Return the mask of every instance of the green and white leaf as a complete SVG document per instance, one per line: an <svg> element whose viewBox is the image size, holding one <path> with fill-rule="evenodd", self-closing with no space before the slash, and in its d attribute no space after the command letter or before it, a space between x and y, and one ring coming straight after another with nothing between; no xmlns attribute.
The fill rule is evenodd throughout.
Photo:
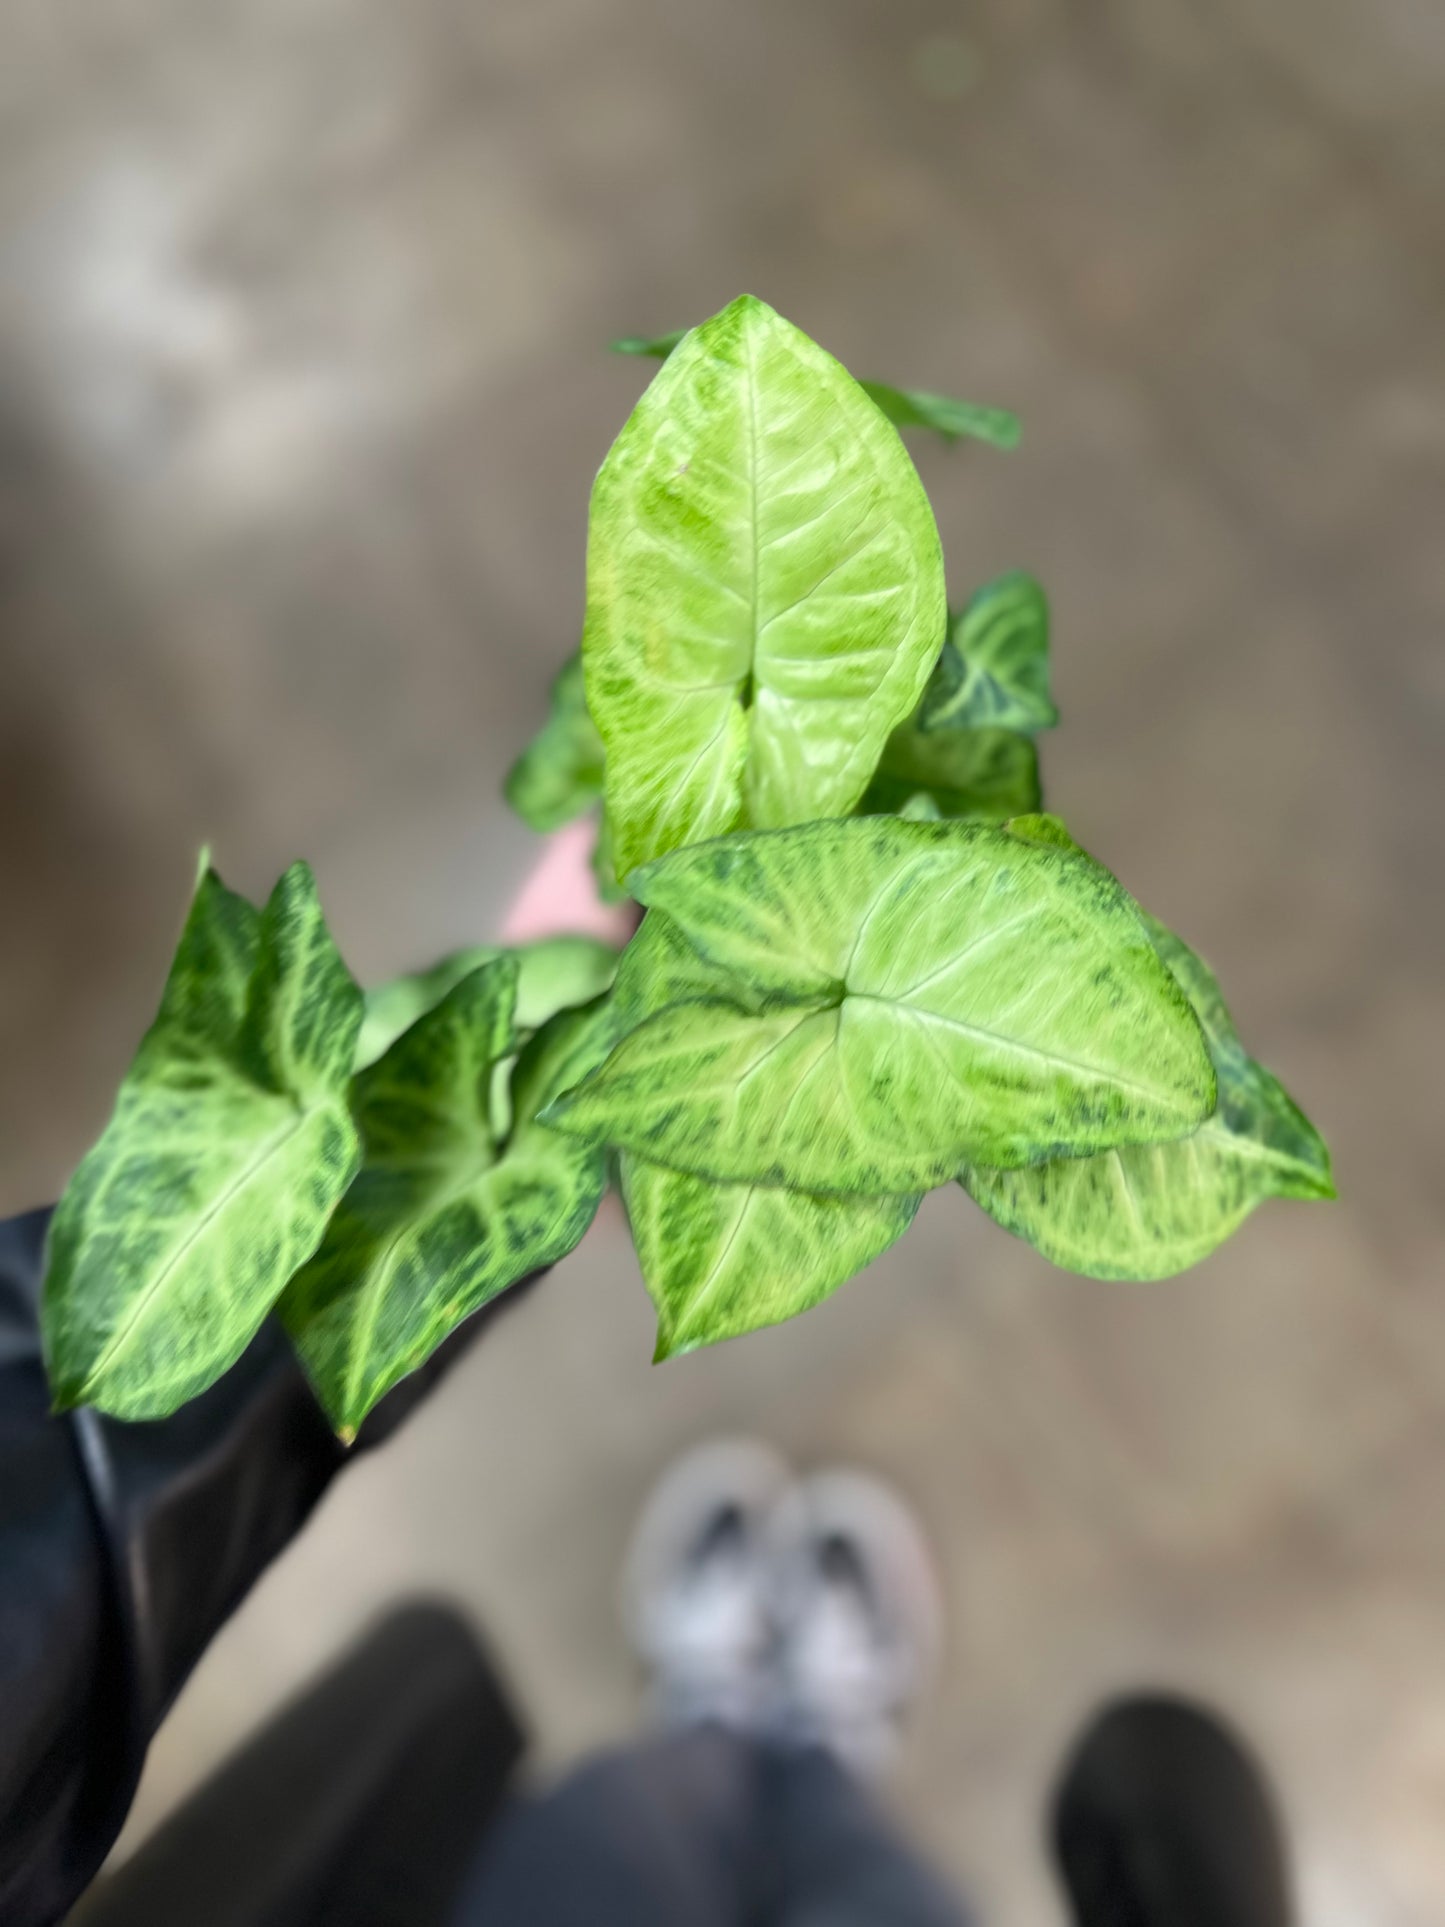
<svg viewBox="0 0 1445 1927"><path fill-rule="evenodd" d="M892 731L860 806L864 814L902 814L998 822L1037 810L1040 802L1038 759L1033 740L1012 730L996 728L921 729L915 720ZM930 813L916 800L921 793L929 798L934 808Z"/></svg>
<svg viewBox="0 0 1445 1927"><path fill-rule="evenodd" d="M1192 950L1153 918L1145 919L1161 956L1189 998L1205 1031L1219 1082L1216 1112L1189 1137L1169 1143L1122 1148L1084 1159L1058 1159L1013 1172L966 1167L960 1180L973 1198L1006 1229L1028 1240L1050 1261L1072 1271L1107 1279L1152 1280L1172 1275L1200 1261L1233 1233L1254 1208L1270 1196L1329 1199L1335 1195L1328 1152L1318 1133L1273 1076L1244 1052L1214 976Z"/></svg>
<svg viewBox="0 0 1445 1927"><path fill-rule="evenodd" d="M926 427L950 443L964 437L982 440L1008 450L1018 445L1021 430L1017 418L1009 412L925 391L903 389L884 383L861 381L860 386L894 425L901 428ZM612 351L631 356L666 360L689 331L679 330L654 337L625 337L611 342Z"/></svg>
<svg viewBox="0 0 1445 1927"><path fill-rule="evenodd" d="M1048 601L1040 584L1027 573L1015 572L986 584L950 622L948 638L919 708L919 725L925 731L950 728L992 726L1030 733L1053 726L1059 717L1050 692Z"/></svg>
<svg viewBox="0 0 1445 1927"><path fill-rule="evenodd" d="M285 1292L280 1311L320 1399L338 1432L349 1439L378 1398L425 1360L459 1322L523 1277L555 1261L580 1242L605 1189L605 1158L537 1124L535 1111L566 1081L583 1074L605 1050L611 1035L605 1006L563 1012L540 1030L518 1059L510 1095L517 1122L503 1148L494 1135L490 1091L494 1067L514 1046L511 1016L518 966L503 955L465 978L355 1081L354 1102L364 1142L364 1166L336 1213L321 1249Z"/></svg>
<svg viewBox="0 0 1445 1927"><path fill-rule="evenodd" d="M1214 1109L1215 1079L1198 1021L1144 932L1132 901L1107 872L1080 853L982 825L869 817L720 840L680 851L632 877L635 895L673 920L699 955L733 980L717 1002L675 1004L637 1026L590 1079L557 1100L547 1118L582 1136L706 1178L832 1193L913 1193L947 1180L967 1161L1009 1166L1187 1134Z"/></svg>
<svg viewBox="0 0 1445 1927"><path fill-rule="evenodd" d="M599 472L592 499L583 651L589 708L604 738L607 811L619 877L671 849L747 824L778 826L846 813L858 802L891 729L913 711L938 652L945 623L942 553L928 498L898 437L839 363L763 303L746 295L684 338L642 397Z"/></svg>
<svg viewBox="0 0 1445 1927"><path fill-rule="evenodd" d="M618 1173L645 1282L658 1312L657 1360L781 1321L821 1301L901 1235L918 1209L918 1198L840 1198L746 1185L724 1185L686 1175L623 1152ZM653 908L624 952L611 997L620 1035L676 1003L716 1000L740 989L729 973L703 958L667 912Z"/></svg>
<svg viewBox="0 0 1445 1927"><path fill-rule="evenodd" d="M158 1013L122 1085L113 1117L59 1202L50 1229L41 1323L55 1407L89 1404L128 1421L164 1417L207 1387L240 1356L296 1268L310 1256L357 1167L358 1146L345 1095L363 1003L326 930L309 870L299 863L282 877L261 917L207 869L199 883Z"/></svg>
<svg viewBox="0 0 1445 1927"><path fill-rule="evenodd" d="M515 1023L523 1040L559 1010L589 1002L610 985L620 956L613 947L587 936L565 935L543 939L510 951L494 946L469 946L447 956L426 970L398 977L367 992L365 1017L357 1044L355 1068L359 1070L376 1061L397 1038L466 976L502 955L514 955L518 964Z"/></svg>
<svg viewBox="0 0 1445 1927"><path fill-rule="evenodd" d="M506 776L504 793L509 804L533 829L547 834L596 806L603 793L604 746L587 707L581 658L577 653L563 666L551 685L547 722Z"/></svg>
<svg viewBox="0 0 1445 1927"><path fill-rule="evenodd" d="M657 1360L784 1321L818 1304L901 1237L917 1213L920 1197L827 1197L761 1186L713 1184L624 1153L620 1161L620 1182L643 1275L658 1314Z"/></svg>
<svg viewBox="0 0 1445 1927"><path fill-rule="evenodd" d="M931 431L950 444L964 438L980 440L1006 451L1017 446L1022 435L1018 418L1007 411L927 391L903 389L887 384L864 380L860 385L884 414L898 429L921 428Z"/></svg>

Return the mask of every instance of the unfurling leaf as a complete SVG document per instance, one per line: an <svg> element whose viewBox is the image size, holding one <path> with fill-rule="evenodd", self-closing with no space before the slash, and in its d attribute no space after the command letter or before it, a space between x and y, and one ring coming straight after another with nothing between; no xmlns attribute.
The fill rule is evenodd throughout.
<svg viewBox="0 0 1445 1927"><path fill-rule="evenodd" d="M354 1103L363 1138L364 1166L334 1216L321 1249L287 1289L279 1308L309 1376L337 1431L349 1439L378 1398L426 1359L457 1323L520 1279L562 1257L580 1241L606 1188L603 1156L538 1124L535 1113L563 1083L586 1073L610 1042L606 1006L561 1013L540 1030L518 1059L510 1090L515 1122L504 1147L495 1140L490 1092L494 1066L512 1050L516 960L504 955L465 978L355 1080Z"/></svg>
<svg viewBox="0 0 1445 1927"><path fill-rule="evenodd" d="M900 429L921 427L939 435L947 444L965 438L981 440L1006 451L1017 446L1022 435L1018 418L1006 411L926 391L901 389L888 384L866 381L860 385L890 421Z"/></svg>
<svg viewBox="0 0 1445 1927"><path fill-rule="evenodd" d="M859 385L886 417L898 428L922 427L936 433L948 444L964 438L980 439L1002 449L1013 449L1020 440L1020 424L1010 412L926 391L902 389L886 383L863 381ZM609 344L615 353L666 360L689 331L679 330L655 337L624 337Z"/></svg>
<svg viewBox="0 0 1445 1927"><path fill-rule="evenodd" d="M1043 590L1033 577L1017 571L985 585L950 622L948 638L919 708L919 725L924 732L948 728L990 726L1031 733L1053 726L1059 718L1050 693L1048 604Z"/></svg>
<svg viewBox="0 0 1445 1927"><path fill-rule="evenodd" d="M1006 1166L1187 1134L1214 1108L1215 1079L1199 1024L1115 879L1081 853L981 825L872 817L734 837L680 851L633 876L634 895L673 920L699 955L734 981L713 1003L677 1003L640 1023L590 1079L561 1097L547 1115L565 1129L703 1177L829 1193L915 1193L948 1179L968 1160Z"/></svg>
<svg viewBox="0 0 1445 1927"><path fill-rule="evenodd" d="M1145 919L1157 948L1200 1018L1217 1074L1219 1100L1214 1114L1188 1137L1166 1143L1120 1148L1083 1159L1056 1159L1012 1172L966 1167L960 1179L968 1193L1003 1227L1030 1242L1050 1261L1074 1272L1107 1279L1154 1280L1177 1273L1200 1261L1232 1234L1255 1207L1270 1196L1329 1199L1335 1195L1327 1149L1314 1128L1273 1076L1244 1051L1213 975L1191 949L1154 919Z"/></svg>
<svg viewBox="0 0 1445 1927"><path fill-rule="evenodd" d="M549 696L549 713L544 726L508 773L503 791L509 804L533 829L547 834L594 807L603 795L603 744L587 707L580 653L570 658L554 679Z"/></svg>
<svg viewBox="0 0 1445 1927"><path fill-rule="evenodd" d="M309 869L298 863L279 881L262 916L206 870L199 883L158 1013L122 1085L113 1117L58 1204L50 1229L42 1321L51 1389L58 1408L88 1403L125 1420L162 1418L209 1385L242 1353L295 1269L311 1255L357 1166L357 1143L345 1096L363 1002L326 932Z"/></svg>
<svg viewBox="0 0 1445 1927"><path fill-rule="evenodd" d="M768 828L847 813L861 796L890 730L913 710L937 654L945 623L941 548L927 497L899 438L840 365L765 304L746 295L687 336L644 394L601 468L592 498L583 653L589 707L605 741L607 814L620 878L654 856L745 823Z"/></svg>
<svg viewBox="0 0 1445 1927"><path fill-rule="evenodd" d="M918 1212L918 1196L843 1198L744 1184L718 1184L670 1170L625 1152L620 1161L621 1185L642 1272L659 1317L656 1356L660 1359L787 1320L819 1303L900 1238Z"/></svg>
<svg viewBox="0 0 1445 1927"><path fill-rule="evenodd" d="M358 1038L355 1068L359 1070L375 1061L408 1028L464 978L484 964L504 955L514 955L518 964L515 1021L522 1040L560 1010L589 1002L609 986L618 964L618 951L592 937L567 935L543 939L511 951L489 946L473 946L454 952L424 971L398 977L367 992L365 1018Z"/></svg>
<svg viewBox="0 0 1445 1927"><path fill-rule="evenodd" d="M1040 800L1038 757L1032 740L1011 730L999 728L955 728L924 731L912 720L893 730L859 808L865 813L925 814L916 800L921 793L930 799L936 817L998 822L1037 810Z"/></svg>

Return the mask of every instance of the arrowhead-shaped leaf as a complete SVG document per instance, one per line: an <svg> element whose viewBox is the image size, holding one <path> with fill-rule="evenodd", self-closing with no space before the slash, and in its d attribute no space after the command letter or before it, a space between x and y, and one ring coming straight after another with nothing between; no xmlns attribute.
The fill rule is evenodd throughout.
<svg viewBox="0 0 1445 1927"><path fill-rule="evenodd" d="M644 394L601 468L592 498L584 652L588 705L605 741L607 812L620 878L651 857L745 823L771 827L845 813L857 803L892 727L913 711L938 652L945 622L941 547L927 497L899 438L840 365L763 303L746 295L686 337Z"/></svg>
<svg viewBox="0 0 1445 1927"><path fill-rule="evenodd" d="M362 1000L326 932L309 870L299 863L282 878L261 917L208 870L200 881L159 1011L123 1084L112 1120L77 1172L52 1220L42 1317L50 1381L57 1408L87 1403L126 1420L164 1417L210 1384L241 1354L292 1274L311 1255L357 1166L357 1141L345 1098Z"/></svg>
<svg viewBox="0 0 1445 1927"><path fill-rule="evenodd" d="M973 1198L1006 1229L1028 1240L1050 1261L1072 1271L1107 1279L1152 1280L1172 1275L1200 1261L1235 1231L1247 1215L1268 1197L1330 1198L1335 1195L1327 1149L1316 1131L1273 1076L1244 1052L1216 981L1198 956L1163 926L1147 918L1157 949L1192 1003L1205 1032L1218 1078L1218 1109L1192 1135L1169 1143L1124 1147L1083 1159L1056 1159L1013 1172L966 1167L960 1180Z"/></svg>
<svg viewBox="0 0 1445 1927"><path fill-rule="evenodd" d="M920 390L906 390L884 383L864 381L859 384L890 421L900 428L923 427L950 443L964 437L980 439L1006 450L1017 446L1021 435L1018 419L1006 411ZM654 337L624 337L609 344L614 352L637 357L667 359L689 331L679 330Z"/></svg>
<svg viewBox="0 0 1445 1927"><path fill-rule="evenodd" d="M623 1153L619 1176L643 1276L658 1313L657 1360L786 1320L818 1304L902 1236L918 1210L919 1197L828 1197L762 1186L713 1184Z"/></svg>
<svg viewBox="0 0 1445 1927"><path fill-rule="evenodd" d="M914 720L892 731L860 807L864 813L891 813L1000 822L1038 809L1040 797L1037 751L1031 739L1007 728L953 728L924 731ZM920 793L935 806L930 812L917 803Z"/></svg>
<svg viewBox="0 0 1445 1927"><path fill-rule="evenodd" d="M510 770L503 789L508 803L533 829L549 834L596 805L602 796L604 755L602 740L587 708L580 653L572 657L556 676L549 694L549 714L541 730Z"/></svg>
<svg viewBox="0 0 1445 1927"><path fill-rule="evenodd" d="M1050 693L1048 604L1043 590L1033 577L1017 571L985 585L950 622L949 635L920 706L918 724L925 731L964 727L990 726L1030 733L1053 726L1059 720Z"/></svg>
<svg viewBox="0 0 1445 1927"><path fill-rule="evenodd" d="M866 1266L906 1230L918 1208L919 1197L832 1197L758 1186L715 1184L624 1153L619 1161L619 1176L645 1281L658 1312L657 1359L776 1323L812 1307ZM673 1004L728 998L747 1000L748 987L702 956L672 917L654 907L624 953L611 998L619 1034Z"/></svg>
<svg viewBox="0 0 1445 1927"><path fill-rule="evenodd" d="M319 1253L292 1281L279 1308L312 1382L337 1431L349 1439L378 1398L426 1359L460 1321L523 1277L558 1260L576 1245L594 1216L605 1186L605 1160L599 1153L537 1124L536 1111L564 1084L587 1072L610 1042L606 1006L563 1012L539 1031L517 1061L510 1096L516 1121L504 1148L496 1144L490 1095L494 1066L510 1052L517 960L503 955L464 978L355 1080L353 1102L363 1135L364 1165L331 1222Z"/></svg>
<svg viewBox="0 0 1445 1927"><path fill-rule="evenodd" d="M980 825L873 817L728 838L680 851L631 879L639 900L668 914L703 958L735 980L727 1002L673 1004L628 1034L597 1073L554 1103L547 1116L567 1129L699 1176L821 1192L911 1194L948 1179L968 1160L1006 1166L1187 1134L1214 1108L1214 1075L1197 1018L1152 946L1132 902L1110 875L1080 852Z"/></svg>

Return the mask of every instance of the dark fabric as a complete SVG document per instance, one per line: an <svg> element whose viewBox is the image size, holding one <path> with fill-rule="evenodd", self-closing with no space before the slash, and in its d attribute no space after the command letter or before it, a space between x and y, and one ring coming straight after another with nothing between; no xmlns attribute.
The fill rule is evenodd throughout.
<svg viewBox="0 0 1445 1927"><path fill-rule="evenodd" d="M963 1927L966 1917L957 1901L896 1836L868 1794L822 1752L771 1748L712 1727L656 1740L607 1755L581 1768L551 1793L507 1809L487 1839L453 1927Z"/></svg>
<svg viewBox="0 0 1445 1927"><path fill-rule="evenodd" d="M213 1777L119 1872L91 1889L72 1917L73 1927L388 1927L445 1927L472 1855L524 1745L522 1732L499 1678L464 1621L446 1607L416 1603L388 1616L357 1648Z"/></svg>
<svg viewBox="0 0 1445 1927"><path fill-rule="evenodd" d="M1285 1844L1265 1777L1239 1740L1208 1710L1168 1696L1138 1696L1111 1705L1091 1723L1069 1760L1052 1808L1052 1840L1077 1927L1289 1927L1292 1916Z"/></svg>
<svg viewBox="0 0 1445 1927"><path fill-rule="evenodd" d="M90 1411L50 1416L37 1314L47 1210L0 1224L0 1817L0 1920L7 1927L45 1927L63 1915L99 1867L128 1809L150 1737L209 1641L261 1573L301 1526L348 1455L333 1436L278 1323L270 1319L241 1359L218 1383L165 1421L125 1425ZM519 1286L465 1324L424 1369L397 1387L366 1421L357 1450L387 1436Z"/></svg>

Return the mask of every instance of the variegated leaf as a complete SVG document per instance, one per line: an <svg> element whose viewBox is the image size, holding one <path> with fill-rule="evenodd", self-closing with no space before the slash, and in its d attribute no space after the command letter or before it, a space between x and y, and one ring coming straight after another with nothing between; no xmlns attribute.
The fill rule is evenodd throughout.
<svg viewBox="0 0 1445 1927"><path fill-rule="evenodd" d="M1160 955L1184 990L1202 1023L1218 1078L1218 1104L1214 1114L1187 1138L1160 1144L1124 1147L1083 1159L1058 1159L1010 1172L967 1166L960 1178L966 1190L1004 1228L1027 1240L1052 1262L1077 1273L1108 1279L1151 1280L1173 1275L1200 1261L1233 1233L1254 1208L1270 1196L1329 1199L1335 1195L1327 1148L1277 1080L1243 1050L1214 976L1188 946L1153 919L1145 919Z"/></svg>
<svg viewBox="0 0 1445 1927"><path fill-rule="evenodd" d="M783 825L847 812L858 801L891 728L913 711L939 649L945 622L941 549L927 496L897 435L838 363L765 304L746 295L686 337L644 394L601 468L592 497L583 653L589 707L604 740L607 813L619 877L650 858L739 824Z"/></svg>
<svg viewBox="0 0 1445 1927"><path fill-rule="evenodd" d="M1038 757L1032 740L1012 730L997 728L955 728L924 731L912 720L892 731L859 809L866 813L904 814L998 822L1037 810L1040 800ZM915 801L922 792L933 802L932 813Z"/></svg>
<svg viewBox="0 0 1445 1927"><path fill-rule="evenodd" d="M918 723L923 731L971 727L994 727L1031 733L1054 726L1059 717L1050 693L1049 610L1043 589L1031 575L1019 571L999 578L980 589L950 622L948 638L920 705Z"/></svg>
<svg viewBox="0 0 1445 1927"><path fill-rule="evenodd" d="M362 1169L336 1213L320 1251L289 1287L279 1308L309 1376L338 1433L349 1439L378 1398L426 1359L458 1323L523 1277L554 1262L579 1243L600 1202L606 1180L604 1156L537 1123L536 1113L560 1086L586 1073L611 1042L607 1005L564 1011L540 1029L518 1058L510 1092L515 1122L503 1147L495 1140L490 1092L494 1066L511 1051L517 961L503 955L465 978L356 1079L354 1101L366 1152Z"/></svg>
<svg viewBox="0 0 1445 1927"><path fill-rule="evenodd" d="M292 1274L313 1252L357 1165L357 1142L345 1094L363 1002L326 932L309 870L298 863L282 878L261 917L207 870L200 881L159 1011L122 1086L114 1116L68 1187L51 1223L42 1316L48 1368L56 1407L90 1404L125 1419L162 1418L209 1385L241 1354Z"/></svg>
<svg viewBox="0 0 1445 1927"><path fill-rule="evenodd" d="M706 962L732 978L724 1000L675 1004L637 1026L588 1081L563 1095L546 1115L567 1129L702 1177L822 1192L916 1193L953 1175L967 1159L1004 1166L1187 1134L1214 1108L1214 1077L1197 1018L1152 947L1131 901L1109 874L1079 852L981 825L872 817L723 839L675 853L632 878L638 900L667 913Z"/></svg>
<svg viewBox="0 0 1445 1927"><path fill-rule="evenodd" d="M620 1180L642 1273L658 1313L657 1360L787 1320L819 1303L894 1243L913 1222L919 1197L828 1197L759 1186L719 1184L676 1172L625 1152L620 1161Z"/></svg>

